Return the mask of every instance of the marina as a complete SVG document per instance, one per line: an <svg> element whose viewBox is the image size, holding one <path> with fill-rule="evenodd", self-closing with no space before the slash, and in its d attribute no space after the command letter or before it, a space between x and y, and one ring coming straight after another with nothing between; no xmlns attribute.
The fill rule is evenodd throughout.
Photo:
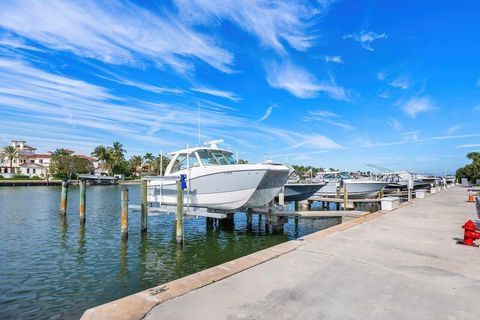
<svg viewBox="0 0 480 320"><path fill-rule="evenodd" d="M480 1L397 1L394 6L387 1L355 0L265 0L255 1L175 0L153 1L3 0L0 12L0 320L249 320L384 319L457 320L478 318L480 308L475 300L480 290L480 130L477 122L480 117L480 46L473 44L480 36Z"/></svg>

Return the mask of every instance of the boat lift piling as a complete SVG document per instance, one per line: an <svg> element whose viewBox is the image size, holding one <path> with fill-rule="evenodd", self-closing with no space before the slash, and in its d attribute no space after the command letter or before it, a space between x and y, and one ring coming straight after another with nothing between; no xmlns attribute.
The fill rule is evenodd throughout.
<svg viewBox="0 0 480 320"><path fill-rule="evenodd" d="M66 216L67 209L67 205L68 193L69 183L67 180L63 180L62 183L61 197L60 206L60 214L64 216Z"/></svg>
<svg viewBox="0 0 480 320"><path fill-rule="evenodd" d="M176 184L177 184L177 200L176 221L176 240L178 244L182 244L184 239L183 234L183 190L182 181L178 180Z"/></svg>
<svg viewBox="0 0 480 320"><path fill-rule="evenodd" d="M147 180L142 179L141 184L141 233L143 233L147 231L147 225L148 207L147 186Z"/></svg>
<svg viewBox="0 0 480 320"><path fill-rule="evenodd" d="M86 181L84 180L80 180L79 183L79 209L80 225L84 225L86 221Z"/></svg>
<svg viewBox="0 0 480 320"><path fill-rule="evenodd" d="M128 209L129 195L129 191L127 187L124 187L121 194L121 236L124 241L128 239Z"/></svg>

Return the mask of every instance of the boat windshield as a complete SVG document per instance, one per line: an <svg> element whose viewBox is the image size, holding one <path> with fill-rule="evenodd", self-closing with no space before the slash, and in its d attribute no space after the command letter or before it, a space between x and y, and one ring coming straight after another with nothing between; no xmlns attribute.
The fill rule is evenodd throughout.
<svg viewBox="0 0 480 320"><path fill-rule="evenodd" d="M236 162L233 158L230 153L217 150L213 151L209 150L198 150L197 153L201 161L204 166L221 165L227 165L236 164Z"/></svg>
<svg viewBox="0 0 480 320"><path fill-rule="evenodd" d="M176 159L172 168L172 172L174 172L184 170L192 167L196 167L200 165L197 158L194 153L190 153L188 157L186 153L182 154L180 154Z"/></svg>
<svg viewBox="0 0 480 320"><path fill-rule="evenodd" d="M346 172L340 172L338 173L331 173L323 174L322 177L324 179L333 179L337 178L346 179L352 179L352 176Z"/></svg>

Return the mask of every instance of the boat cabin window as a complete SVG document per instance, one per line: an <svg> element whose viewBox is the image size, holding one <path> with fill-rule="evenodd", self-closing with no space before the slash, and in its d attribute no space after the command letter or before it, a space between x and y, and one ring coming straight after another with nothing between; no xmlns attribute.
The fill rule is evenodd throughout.
<svg viewBox="0 0 480 320"><path fill-rule="evenodd" d="M172 172L174 172L184 170L192 167L196 167L199 166L199 163L195 153L191 153L188 157L188 161L187 159L187 155L185 154L180 154L175 161L173 166L172 168Z"/></svg>

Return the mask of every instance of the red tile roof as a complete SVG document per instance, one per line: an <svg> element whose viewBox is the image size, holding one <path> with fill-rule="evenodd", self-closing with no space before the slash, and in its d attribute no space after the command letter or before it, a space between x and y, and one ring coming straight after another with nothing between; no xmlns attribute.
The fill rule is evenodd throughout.
<svg viewBox="0 0 480 320"><path fill-rule="evenodd" d="M29 155L23 156L26 158L50 158L51 156L51 154L32 154L34 155Z"/></svg>

